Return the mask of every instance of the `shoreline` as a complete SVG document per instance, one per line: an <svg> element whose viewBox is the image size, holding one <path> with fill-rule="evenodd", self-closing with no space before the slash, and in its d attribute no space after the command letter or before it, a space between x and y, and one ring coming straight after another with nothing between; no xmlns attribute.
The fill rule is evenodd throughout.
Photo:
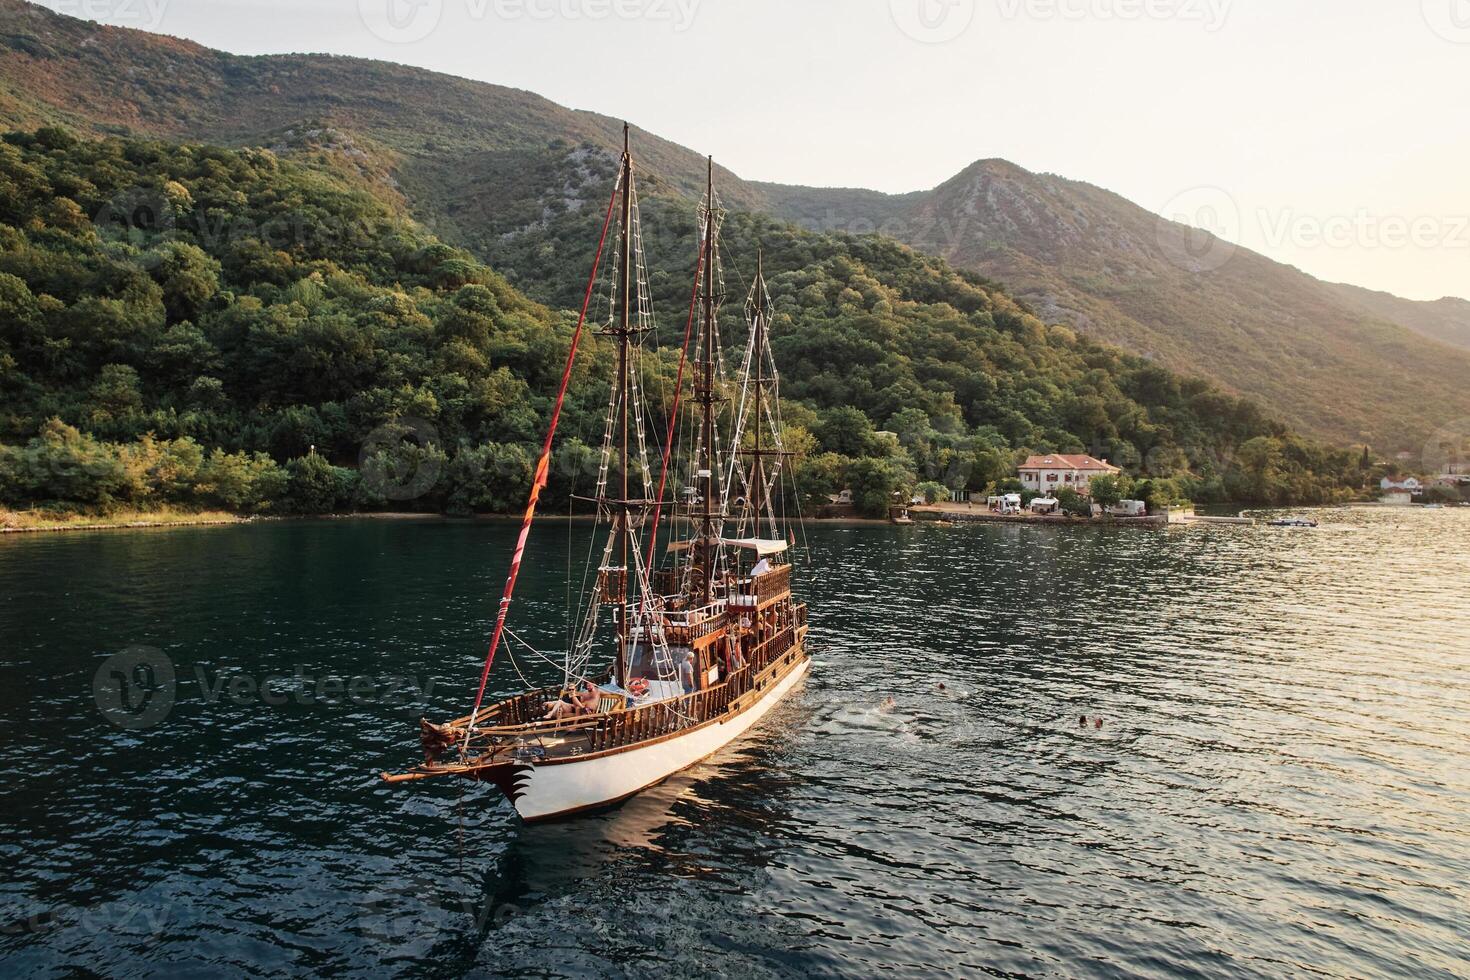
<svg viewBox="0 0 1470 980"><path fill-rule="evenodd" d="M131 512L117 519L100 517L0 527L0 535L53 533L75 531L139 530L178 527L230 526L265 522L366 520L513 523L522 519L519 513L458 515L403 511L361 512L315 515L244 515L213 511L195 513L160 511L156 512ZM917 524L955 523L1027 524L1040 526L1161 527L1167 522L1162 518L1093 518L1033 515L999 515L977 508L973 510L917 505L909 509ZM886 519L853 516L813 517L803 519L811 524L861 526L899 526ZM1281 510L1323 510L1346 506L1385 506L1375 501L1342 504L1258 507L1239 512ZM543 522L569 520L575 523L590 523L596 518L589 514L547 514L540 515Z"/></svg>
<svg viewBox="0 0 1470 980"><path fill-rule="evenodd" d="M32 525L8 526L0 527L0 534L34 534L76 531L90 531L235 525L270 519L257 516L236 515L223 512L202 512L194 515L179 513L176 517L159 515L149 516L144 512L136 515L110 520L104 517L79 518L73 521L59 521L43 522Z"/></svg>
<svg viewBox="0 0 1470 980"><path fill-rule="evenodd" d="M207 512L196 515L178 514L176 519L169 517L130 516L114 520L101 517L43 523L27 526L0 526L0 535L159 529L182 527L231 526L271 522L350 521L359 520L414 521L438 521L448 523L515 523L521 521L521 515L512 513L460 515L410 512L358 512L312 515L239 515L220 512ZM888 520L856 517L806 518L811 523L841 525L889 525ZM592 523L595 519L592 514L569 515L571 521L577 523ZM539 516L542 522L566 521L569 516L544 514Z"/></svg>
<svg viewBox="0 0 1470 980"><path fill-rule="evenodd" d="M1109 517L1082 517L1058 514L1048 515L1025 513L1006 515L991 511L982 507L966 508L955 505L916 505L909 508L909 512L916 522L930 523L1022 525L1067 527L1112 527L1159 528L1167 526L1170 522L1166 516L1149 516L1125 518Z"/></svg>

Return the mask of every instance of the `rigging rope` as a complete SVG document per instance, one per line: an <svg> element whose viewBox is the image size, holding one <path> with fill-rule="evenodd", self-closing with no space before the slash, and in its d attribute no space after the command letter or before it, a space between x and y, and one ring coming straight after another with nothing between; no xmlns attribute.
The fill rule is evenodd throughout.
<svg viewBox="0 0 1470 980"><path fill-rule="evenodd" d="M489 675L501 640L530 529L533 522L541 491L547 483L550 455L572 374L577 352L597 278L597 274L618 194L627 171L626 159L610 198L579 318L571 343L548 429L534 475L533 482L500 604L473 710L469 715L464 744L467 749L481 707Z"/></svg>

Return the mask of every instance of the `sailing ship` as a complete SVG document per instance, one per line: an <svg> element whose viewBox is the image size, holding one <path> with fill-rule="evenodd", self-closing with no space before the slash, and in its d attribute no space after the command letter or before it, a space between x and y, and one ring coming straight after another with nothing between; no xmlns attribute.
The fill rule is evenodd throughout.
<svg viewBox="0 0 1470 980"><path fill-rule="evenodd" d="M684 341L657 482L649 462L647 417L641 384L644 343L653 319L642 248L635 170L625 128L622 160L500 604L474 706L468 715L442 723L420 720L423 762L405 773L382 775L390 783L453 776L498 786L525 822L544 821L611 806L706 758L749 730L783 698L809 670L807 605L793 597L789 533L779 501L787 454L782 445L778 375L770 343L771 303L759 259L745 306L747 341L735 379L727 379L718 322L725 291L718 235L723 214L715 193L712 162L699 216L700 246ZM584 571L591 582L574 622L558 685L529 689L488 706L482 704L496 652L517 638L507 624L517 577L548 470L561 410L610 231L617 224L605 335L617 348L617 365L607 404L596 491L589 499L605 537L599 559ZM670 504L670 527L685 530L659 555L659 530L671 468L682 486ZM680 402L687 365L692 375L692 418L681 426Z"/></svg>

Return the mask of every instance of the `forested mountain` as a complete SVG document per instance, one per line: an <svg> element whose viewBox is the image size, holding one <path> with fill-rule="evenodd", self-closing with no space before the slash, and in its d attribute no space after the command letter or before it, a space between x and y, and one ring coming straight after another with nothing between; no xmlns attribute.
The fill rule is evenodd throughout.
<svg viewBox="0 0 1470 980"><path fill-rule="evenodd" d="M1166 367L1209 378L1254 397L1298 428L1341 444L1367 440L1380 449L1417 449L1444 420L1470 415L1470 354L1446 348L1384 318L1396 310L1329 287L1299 272L1240 249L1223 268L1194 271L1171 260L1190 231L1166 225L1161 244L1158 218L1099 188L987 160L932 191L898 196L753 184L718 170L723 196L733 210L760 211L820 230L859 232L878 229L1007 285L1042 318L1132 350ZM321 55L238 57L177 40L65 18L19 0L0 0L0 126L27 128L59 122L77 130L262 147L366 177L384 200L407 202L415 218L447 242L469 248L537 300L563 302L565 275L545 276L558 255L546 253L548 226L579 215L614 161L622 130L617 120L567 109L530 93L381 62ZM702 185L703 161L696 153L634 129L648 193L691 199ZM1460 334L1416 319L1413 328L1448 341Z"/></svg>
<svg viewBox="0 0 1470 980"><path fill-rule="evenodd" d="M1327 287L1338 295L1343 301L1370 311L1386 320L1402 324L1430 338L1458 347L1470 350L1470 301L1455 297L1446 297L1432 301L1408 300L1386 292L1367 289L1349 284L1331 284Z"/></svg>
<svg viewBox="0 0 1470 980"><path fill-rule="evenodd" d="M511 509L520 499L574 318L533 302L467 253L436 241L357 176L281 159L273 152L122 139L84 140L54 127L0 141L0 397L0 498L12 505L56 501L92 506L170 500L244 509L314 511L394 503L461 511ZM976 489L1010 474L1017 451L1092 449L1154 478L1153 495L1270 500L1331 500L1362 480L1357 454L1304 443L1250 404L1040 321L993 287L885 238L811 234L758 216L732 215L727 225L730 343L739 343L740 280L759 242L778 310L773 332L785 374L785 415L804 494L815 497L850 484L877 510L892 491L926 480ZM553 494L564 497L588 472L611 361L606 347L590 335L567 413ZM692 277L694 218L671 197L645 202L660 236L660 307L682 309ZM586 270L593 242L562 241L552 221L541 244L566 254L560 277L575 282ZM666 413L677 350L666 342L643 385L658 396L653 425ZM433 476L406 497L393 494L403 472ZM140 201L153 220L136 221Z"/></svg>
<svg viewBox="0 0 1470 980"><path fill-rule="evenodd" d="M891 197L864 191L822 190L761 185L773 213L817 227L874 228L999 281L1049 321L1067 322L1079 331L1139 353L1176 370L1203 374L1258 399L1303 429L1342 444L1359 440L1386 449L1418 450L1438 425L1470 413L1470 352L1445 346L1470 339L1469 304L1452 299L1433 305L1332 285L1186 226L1167 222L1109 191L1056 176L1031 173L1004 160L981 161L932 191Z"/></svg>

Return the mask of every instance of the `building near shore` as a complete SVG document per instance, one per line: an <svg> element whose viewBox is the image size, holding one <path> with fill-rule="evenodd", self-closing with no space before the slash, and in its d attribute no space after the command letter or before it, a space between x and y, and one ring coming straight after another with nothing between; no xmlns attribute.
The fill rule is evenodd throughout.
<svg viewBox="0 0 1470 980"><path fill-rule="evenodd" d="M1062 487L1067 487L1083 495L1088 495L1091 480L1098 476L1119 474L1121 469L1106 462L1085 454L1049 454L1030 456L1019 468L1020 479L1024 488L1049 497Z"/></svg>

